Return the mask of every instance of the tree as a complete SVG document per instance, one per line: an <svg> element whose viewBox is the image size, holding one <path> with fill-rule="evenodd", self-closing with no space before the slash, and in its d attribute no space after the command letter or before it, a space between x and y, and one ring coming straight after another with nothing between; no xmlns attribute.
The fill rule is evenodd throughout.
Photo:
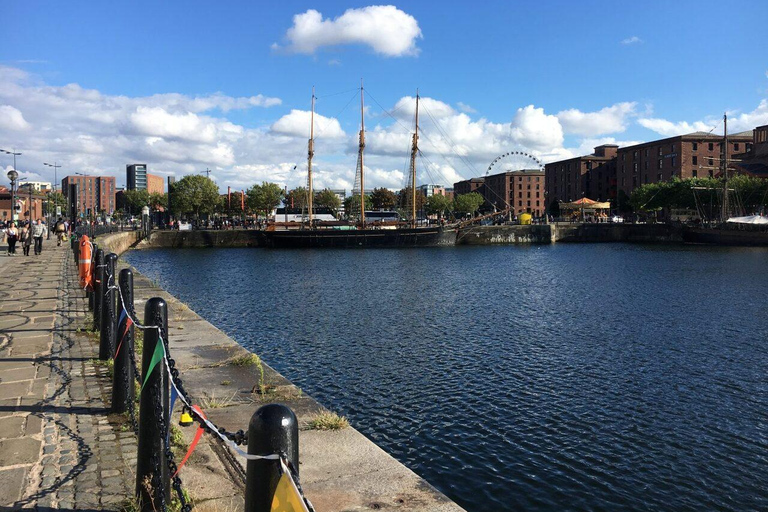
<svg viewBox="0 0 768 512"><path fill-rule="evenodd" d="M308 204L308 198L307 189L304 187L298 187L291 190L285 198L285 203L287 207L291 208L302 209L302 210L306 208Z"/></svg>
<svg viewBox="0 0 768 512"><path fill-rule="evenodd" d="M247 204L254 212L263 212L265 217L269 217L270 213L280 204L284 196L284 191L280 186L274 183L263 182L261 185L254 185L246 192L247 196Z"/></svg>
<svg viewBox="0 0 768 512"><path fill-rule="evenodd" d="M167 194L157 193L149 194L149 198L148 205L151 209L157 210L161 208L167 208L168 198Z"/></svg>
<svg viewBox="0 0 768 512"><path fill-rule="evenodd" d="M341 202L338 196L331 190L327 188L315 194L314 206L327 208L331 210L335 217L337 212L341 205Z"/></svg>
<svg viewBox="0 0 768 512"><path fill-rule="evenodd" d="M391 210L395 208L397 204L397 194L386 188L375 188L370 196L371 208L377 210Z"/></svg>
<svg viewBox="0 0 768 512"><path fill-rule="evenodd" d="M453 203L448 197L438 194L434 194L426 199L425 211L430 215L438 215L439 219L443 217L445 213L451 210Z"/></svg>
<svg viewBox="0 0 768 512"><path fill-rule="evenodd" d="M482 195L476 192L472 192L456 196L454 203L454 207L455 211L465 214L474 214L480 207L484 203L484 199Z"/></svg>
<svg viewBox="0 0 768 512"><path fill-rule="evenodd" d="M196 216L213 213L219 203L220 198L218 189L214 182L205 176L197 175L187 175L174 184L173 191L171 198L172 203L171 208L174 214L193 214Z"/></svg>
<svg viewBox="0 0 768 512"><path fill-rule="evenodd" d="M360 215L360 194L347 197L344 201L345 214L347 218L354 218L359 219ZM365 206L367 210L372 201L372 197L368 194L365 198Z"/></svg>
<svg viewBox="0 0 768 512"><path fill-rule="evenodd" d="M44 214L47 215L50 213L51 215L55 215L57 206L61 207L62 214L66 211L67 201L65 197L59 192L50 192L48 200L44 204Z"/></svg>
<svg viewBox="0 0 768 512"><path fill-rule="evenodd" d="M221 211L231 218L232 217L238 217L244 212L242 207L243 205L243 194L238 191L232 191L229 197L223 197L223 201L221 207ZM247 203L246 206L246 212L247 210Z"/></svg>
<svg viewBox="0 0 768 512"><path fill-rule="evenodd" d="M407 187L400 190L398 194L398 204L399 208L406 210L410 210L412 198L412 187ZM421 191L417 190L415 195L416 201L416 210L419 211L423 209L426 201L426 197ZM410 216L410 212L405 212L408 213Z"/></svg>
<svg viewBox="0 0 768 512"><path fill-rule="evenodd" d="M150 205L150 195L147 190L125 190L123 193L123 197L125 202L125 206L132 214L136 215L140 214L143 207Z"/></svg>

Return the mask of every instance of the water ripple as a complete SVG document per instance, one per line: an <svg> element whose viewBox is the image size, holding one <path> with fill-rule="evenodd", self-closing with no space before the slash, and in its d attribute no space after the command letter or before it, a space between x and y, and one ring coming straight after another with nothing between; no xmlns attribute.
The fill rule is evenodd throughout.
<svg viewBox="0 0 768 512"><path fill-rule="evenodd" d="M127 260L251 350L325 404L347 416L358 429L470 511L525 510L768 510L768 391L766 339L768 335L768 271L763 250L600 245L582 246L557 245L531 248L497 247L391 251L156 250L128 253Z"/></svg>

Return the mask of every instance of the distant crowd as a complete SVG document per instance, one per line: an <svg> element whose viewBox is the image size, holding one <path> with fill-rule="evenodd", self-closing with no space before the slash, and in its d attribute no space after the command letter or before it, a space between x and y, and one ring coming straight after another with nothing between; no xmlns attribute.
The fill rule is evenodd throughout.
<svg viewBox="0 0 768 512"><path fill-rule="evenodd" d="M17 245L21 245L23 256L29 256L32 246L35 255L41 255L43 248L43 240L48 234L48 227L43 219L31 220L19 221L18 226L16 221L5 221L0 224L0 228L3 234L3 241L7 246L7 255L10 256L16 255L16 251ZM59 218L54 224L52 228L57 240L57 246L68 239L70 229L70 225L66 220Z"/></svg>

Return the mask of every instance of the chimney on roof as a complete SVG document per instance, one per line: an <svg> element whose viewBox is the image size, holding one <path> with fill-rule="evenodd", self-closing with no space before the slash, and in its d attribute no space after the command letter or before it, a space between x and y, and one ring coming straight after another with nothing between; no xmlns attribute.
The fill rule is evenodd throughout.
<svg viewBox="0 0 768 512"><path fill-rule="evenodd" d="M618 145L610 144L605 144L600 146L595 147L594 152L595 156L602 157L614 157L617 155Z"/></svg>

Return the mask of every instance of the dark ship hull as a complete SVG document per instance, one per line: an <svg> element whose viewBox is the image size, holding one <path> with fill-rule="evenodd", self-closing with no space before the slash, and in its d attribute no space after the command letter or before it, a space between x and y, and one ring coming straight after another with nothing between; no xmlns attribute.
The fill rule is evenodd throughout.
<svg viewBox="0 0 768 512"><path fill-rule="evenodd" d="M267 231L263 232L264 246L274 248L364 248L427 247L454 246L456 242L457 230L453 227L436 227L424 227L397 229L334 230L330 229L284 230Z"/></svg>
<svg viewBox="0 0 768 512"><path fill-rule="evenodd" d="M727 226L729 227L701 228L683 228L682 234L684 243L732 246L768 246L768 230L764 227L756 228L750 227L742 228Z"/></svg>

